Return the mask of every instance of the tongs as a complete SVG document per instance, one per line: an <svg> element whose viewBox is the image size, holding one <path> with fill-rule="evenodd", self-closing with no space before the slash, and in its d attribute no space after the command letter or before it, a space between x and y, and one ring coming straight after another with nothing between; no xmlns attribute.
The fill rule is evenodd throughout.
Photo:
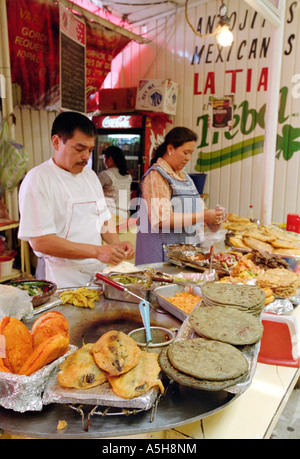
<svg viewBox="0 0 300 459"><path fill-rule="evenodd" d="M139 304L139 308L142 318L146 334L146 339L147 347L152 341L150 325L150 318L149 303L143 298L139 296L132 292L123 285L104 275L100 273L96 273L95 275L97 279L98 279L119 290L123 292L127 292L128 294L132 295L141 300Z"/></svg>

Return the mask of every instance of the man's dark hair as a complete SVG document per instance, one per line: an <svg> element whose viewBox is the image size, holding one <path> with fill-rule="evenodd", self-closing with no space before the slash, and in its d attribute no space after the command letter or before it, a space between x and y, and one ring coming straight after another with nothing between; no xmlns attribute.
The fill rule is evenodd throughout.
<svg viewBox="0 0 300 459"><path fill-rule="evenodd" d="M54 135L59 135L64 143L69 139L73 137L75 128L89 136L94 137L96 133L96 128L92 121L84 115L80 113L76 112L63 112L58 115L54 121L52 127L51 133L51 137Z"/></svg>

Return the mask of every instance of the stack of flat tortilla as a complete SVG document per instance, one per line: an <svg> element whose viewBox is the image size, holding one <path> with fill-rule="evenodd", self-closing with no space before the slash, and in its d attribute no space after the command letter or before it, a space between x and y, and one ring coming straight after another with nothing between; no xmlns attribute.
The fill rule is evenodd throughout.
<svg viewBox="0 0 300 459"><path fill-rule="evenodd" d="M263 327L258 317L263 309L266 295L261 288L249 285L223 284L207 282L201 286L202 296L202 303L192 311L189 317L189 324L199 337L173 342L167 349L160 354L159 361L161 368L167 376L180 384L198 389L214 391L221 390L244 381L247 377L249 372L249 364L243 352L248 346L256 343L261 339L263 332ZM234 346L245 346L245 349L238 348Z"/></svg>
<svg viewBox="0 0 300 459"><path fill-rule="evenodd" d="M248 345L256 343L261 339L263 332L263 327L260 320L250 314L231 308L206 306L203 302L199 307L195 308L189 316L189 322L198 335L211 339L234 345Z"/></svg>
<svg viewBox="0 0 300 459"><path fill-rule="evenodd" d="M214 391L224 390L225 389L241 382L245 379L248 373L247 372L236 378L229 379L225 380L211 380L199 379L187 374L180 371L173 366L170 361L168 357L168 349L163 349L159 356L159 363L162 370L171 380L173 380L179 384L199 390Z"/></svg>
<svg viewBox="0 0 300 459"><path fill-rule="evenodd" d="M259 287L250 285L230 284L212 282L204 283L201 288L203 302L208 306L224 306L246 312L255 316L259 316L264 308L265 306L265 300L266 296L264 291Z"/></svg>
<svg viewBox="0 0 300 459"><path fill-rule="evenodd" d="M166 351L161 353L159 358L159 362L162 369L170 378L181 384L200 389L207 390L221 390L232 385L236 384L246 378L248 371L248 363L242 352L233 346L220 342L199 337L188 340L178 341L171 344Z"/></svg>

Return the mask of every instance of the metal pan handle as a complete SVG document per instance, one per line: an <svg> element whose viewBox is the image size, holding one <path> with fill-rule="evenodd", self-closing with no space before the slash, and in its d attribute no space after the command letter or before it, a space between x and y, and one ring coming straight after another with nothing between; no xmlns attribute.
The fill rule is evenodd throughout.
<svg viewBox="0 0 300 459"><path fill-rule="evenodd" d="M100 273L96 273L95 275L97 279L101 280L106 283L115 288L121 291L124 291L125 287L122 285L109 278L104 275Z"/></svg>

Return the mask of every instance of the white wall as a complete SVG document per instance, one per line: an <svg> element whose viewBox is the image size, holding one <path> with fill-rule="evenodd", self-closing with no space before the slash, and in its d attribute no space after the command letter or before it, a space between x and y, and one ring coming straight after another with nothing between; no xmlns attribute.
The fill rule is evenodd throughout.
<svg viewBox="0 0 300 459"><path fill-rule="evenodd" d="M235 40L231 50L224 49L219 53L214 37L203 39L195 35L187 23L183 8L179 9L176 13L137 27L133 31L140 34L147 30L147 35L153 38L150 44L144 45L132 43L113 61L111 73L107 76L103 88L134 87L140 78L169 78L179 83L180 89L176 115L173 120L175 126L184 125L196 131L199 138L198 146L206 140L206 145L195 150L188 172L194 172L200 152L208 162L215 157L219 158L226 153L229 157L223 163L217 160L215 168L207 171L207 178L204 192L209 194L208 206L212 207L219 203L227 207L229 211L245 216L251 203L254 207L255 218L259 218L262 186L263 145L255 149L255 144L261 142L265 133L263 123L264 106L272 95L268 92L269 82L267 75L270 63L270 49L273 27L265 21L243 0L230 0L229 7ZM278 135L284 139L285 154L287 158L288 147L296 149L294 153L290 150L290 159L285 159L282 151L278 152L275 167L274 198L272 220L276 222L285 222L287 213L300 213L300 159L300 105L300 84L292 83L292 77L300 73L300 0L287 0L287 5L282 75L281 80L282 98L280 117L278 125ZM50 130L55 114L50 112L21 109L14 109L17 118L16 140L24 145L30 156L29 168L51 157ZM228 133L219 133L217 140L209 129L205 138L202 116L208 116L208 99L212 92L213 81L215 85L215 95L233 94L235 102L235 125L231 133L233 138L229 138ZM201 33L205 33L208 21L216 23L220 4L219 0L213 0L189 8L189 18L193 25L202 24ZM191 64L197 46L198 54L204 44L203 54ZM244 153L243 160L237 153L243 149ZM232 78L236 74L236 85ZM296 97L292 97L292 88Z"/></svg>
<svg viewBox="0 0 300 459"><path fill-rule="evenodd" d="M236 125L232 131L235 136L231 139L225 138L229 134L219 133L217 142L213 142L213 133L209 130L206 139L206 146L196 150L191 161L189 172L194 172L200 150L204 158L208 159L229 153L229 158L223 163L217 162L216 168L209 171L202 170L208 174L205 189L209 196L208 205L212 207L219 203L227 207L229 211L246 216L251 203L254 207L255 217L259 219L262 182L262 165L263 145L255 149L255 145L263 140L264 132L264 106L272 95L268 90L270 84L269 77L270 54L273 27L265 21L244 0L231 0L229 6L234 36L234 42L231 50L223 49L219 54L214 37L202 39L195 35L187 23L183 9L178 10L177 13L154 21L135 30L136 33L148 32L148 36L153 37L152 43L146 45L130 44L113 62L111 74L107 78L104 84L106 88L136 86L140 78L169 78L180 84L180 90L176 116L173 120L175 125L184 125L198 132L200 143L204 139L203 122L198 118L208 114L208 99L212 92L212 83L215 83L215 96L234 94L236 108L234 113ZM287 87L287 97L282 99L282 108L285 114L279 121L277 133L289 143L289 135L296 135L295 141L300 142L299 134L291 131L300 127L300 98L292 98L292 76L300 73L300 38L298 33L300 25L300 1L287 0L287 6L281 88ZM285 222L287 213L293 212L300 213L299 176L299 162L300 144L294 146L296 150L290 159L284 159L282 150L275 165L274 201L273 205L272 220L276 222ZM191 7L188 14L193 25L202 24L201 33L206 33L206 28L209 21L216 25L220 1L213 1ZM204 44L203 52L200 58L192 63L195 50L199 53ZM243 160L236 154L239 148L244 150ZM197 86L195 90L195 78L197 78Z"/></svg>

